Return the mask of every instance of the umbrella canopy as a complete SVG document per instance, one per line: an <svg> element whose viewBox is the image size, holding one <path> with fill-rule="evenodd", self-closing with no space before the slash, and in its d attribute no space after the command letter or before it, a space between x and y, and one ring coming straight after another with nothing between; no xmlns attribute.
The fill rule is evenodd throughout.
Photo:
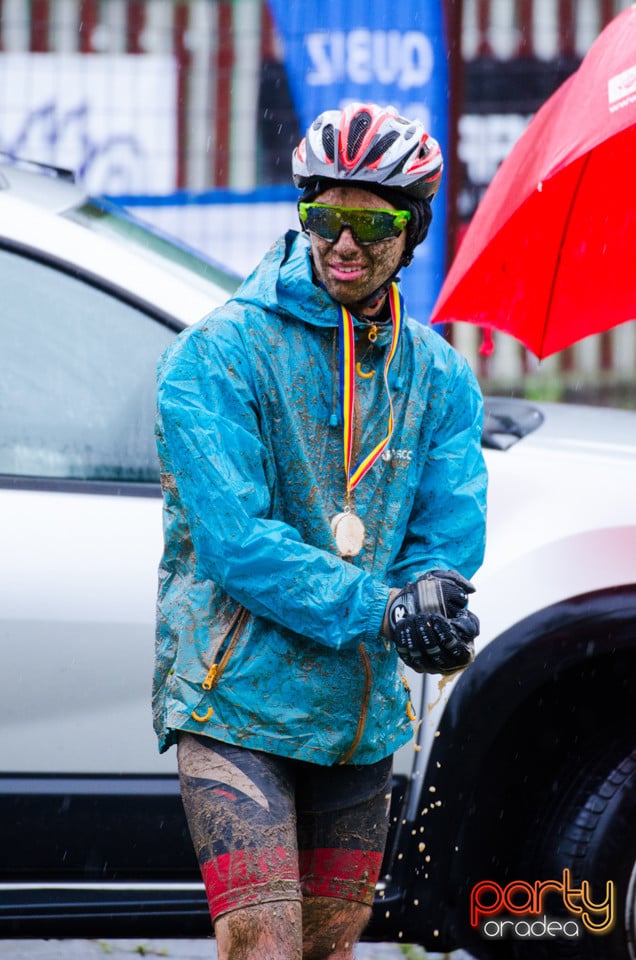
<svg viewBox="0 0 636 960"><path fill-rule="evenodd" d="M541 107L498 170L479 205L450 268L433 311L431 322L467 321L510 333L541 359L583 338L636 318L636 9L632 8L619 15L603 30L578 68Z"/></svg>

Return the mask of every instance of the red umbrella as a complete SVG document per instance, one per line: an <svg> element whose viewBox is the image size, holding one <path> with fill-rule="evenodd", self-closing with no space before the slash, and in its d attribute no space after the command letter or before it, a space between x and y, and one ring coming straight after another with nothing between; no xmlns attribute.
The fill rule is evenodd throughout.
<svg viewBox="0 0 636 960"><path fill-rule="evenodd" d="M598 333L636 317L636 8L622 12L602 31L577 70L541 107L496 173L472 219L442 287L432 315L432 322L466 321L510 333L541 359L591 334Z"/></svg>

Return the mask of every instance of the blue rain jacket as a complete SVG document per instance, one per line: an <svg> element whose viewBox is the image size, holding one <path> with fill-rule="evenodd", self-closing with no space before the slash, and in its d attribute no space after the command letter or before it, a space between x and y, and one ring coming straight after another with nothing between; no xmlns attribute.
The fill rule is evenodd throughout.
<svg viewBox="0 0 636 960"><path fill-rule="evenodd" d="M482 562L484 548L486 473L481 451L482 399L469 365L434 331L407 318L388 379L394 406L394 428L389 448L355 489L355 508L367 528L363 551L350 562L339 557L329 521L343 508L345 489L342 424L339 409L338 305L312 281L307 238L292 231L279 241L226 305L177 337L159 363L157 439L164 497L164 552L160 566L153 708L160 751L168 749L181 729L255 749L327 765L348 762L367 765L392 753L413 735L403 671L392 645L380 635L390 586L400 586L433 568L453 568L470 578ZM357 460L386 435L389 409L382 369L392 331L381 328L375 345L368 338L369 325L355 321L361 376L356 377Z"/></svg>

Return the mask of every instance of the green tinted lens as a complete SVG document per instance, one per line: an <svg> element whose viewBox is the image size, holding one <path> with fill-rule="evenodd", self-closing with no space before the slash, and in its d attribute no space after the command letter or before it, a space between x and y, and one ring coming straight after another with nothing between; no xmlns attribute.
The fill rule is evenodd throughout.
<svg viewBox="0 0 636 960"><path fill-rule="evenodd" d="M340 208L310 204L300 204L300 217L306 229L329 241L335 241L344 226Z"/></svg>
<svg viewBox="0 0 636 960"><path fill-rule="evenodd" d="M352 231L362 243L371 243L398 237L406 225L410 214L406 211L364 210L351 210L345 218Z"/></svg>
<svg viewBox="0 0 636 960"><path fill-rule="evenodd" d="M398 210L394 211L375 209L340 207L309 203L299 203L299 210L301 221L307 230L331 242L335 242L344 227L349 227L359 243L368 244L398 237L412 216L409 211Z"/></svg>

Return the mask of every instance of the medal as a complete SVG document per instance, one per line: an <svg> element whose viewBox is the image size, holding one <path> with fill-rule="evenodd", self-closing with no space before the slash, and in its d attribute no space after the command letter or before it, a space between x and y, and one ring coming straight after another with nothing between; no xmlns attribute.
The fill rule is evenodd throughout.
<svg viewBox="0 0 636 960"><path fill-rule="evenodd" d="M364 544L365 528L361 519L349 509L335 515L331 521L331 527L340 556L344 558L356 557L360 552Z"/></svg>
<svg viewBox="0 0 636 960"><path fill-rule="evenodd" d="M386 435L374 448L355 465L353 458L353 440L355 385L355 344L353 318L344 305L340 306L340 389L343 430L343 446L346 493L344 510L332 518L331 527L340 556L344 558L356 557L364 547L365 529L363 521L352 509L352 494L359 482L383 453L391 438L393 430L393 406L388 380L389 368L396 354L402 326L402 307L397 284L393 283L388 291L392 322L392 340L384 363L384 381L389 403L389 416Z"/></svg>

